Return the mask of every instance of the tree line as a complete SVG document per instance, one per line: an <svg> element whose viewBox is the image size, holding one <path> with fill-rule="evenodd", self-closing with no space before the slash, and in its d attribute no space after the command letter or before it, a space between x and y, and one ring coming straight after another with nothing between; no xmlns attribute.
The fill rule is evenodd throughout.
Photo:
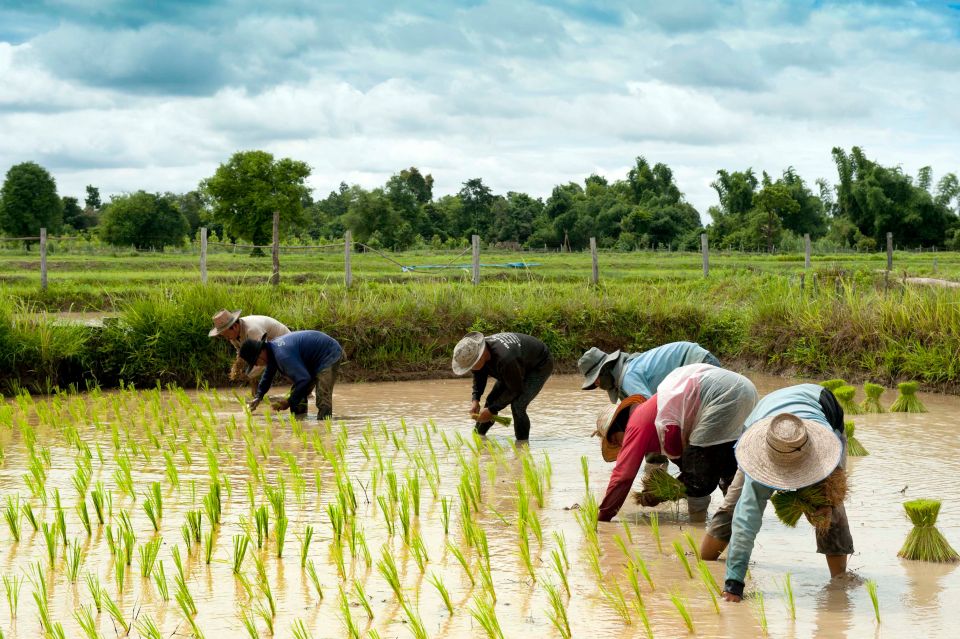
<svg viewBox="0 0 960 639"><path fill-rule="evenodd" d="M712 222L704 228L699 212L684 197L669 166L639 156L623 178L612 181L595 174L582 181L557 185L545 199L514 191L497 194L479 178L467 179L456 194L434 197L434 177L412 166L391 176L383 186L371 189L344 183L321 199L315 199L305 183L311 172L307 163L257 150L237 152L194 190L182 194L138 192L114 195L104 204L97 187L88 185L82 208L77 197L58 196L53 176L37 163L27 162L10 167L0 191L0 231L11 237L35 237L43 226L52 234L71 233L94 235L112 245L154 250L182 244L205 225L218 238L266 246L271 240L273 211L279 211L283 236L315 241L341 237L348 228L356 240L372 247L401 250L416 247L446 248L464 245L474 233L488 244L512 248L585 249L593 236L601 247L622 250L646 248L697 249L701 232L707 232L713 247L772 250L807 234L834 247L869 251L884 247L886 232L894 233L898 246L960 249L960 180L951 172L936 180L931 167L923 167L915 177L867 158L861 147L832 149L838 179L832 184L823 178L808 183L790 166L777 177L748 168L738 171L719 170L712 184L719 202L707 210Z"/></svg>

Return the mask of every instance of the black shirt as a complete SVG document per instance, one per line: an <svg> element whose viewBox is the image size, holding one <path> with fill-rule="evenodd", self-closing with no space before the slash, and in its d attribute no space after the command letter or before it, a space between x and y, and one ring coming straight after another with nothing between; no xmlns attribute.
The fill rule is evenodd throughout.
<svg viewBox="0 0 960 639"><path fill-rule="evenodd" d="M525 373L539 369L552 359L547 346L540 340L528 335L516 333L499 333L485 337L486 347L490 354L490 358L479 371L473 371L473 386L472 399L478 402L486 387L488 376L494 377L498 382L488 396L485 406L495 413L506 407L522 392Z"/></svg>

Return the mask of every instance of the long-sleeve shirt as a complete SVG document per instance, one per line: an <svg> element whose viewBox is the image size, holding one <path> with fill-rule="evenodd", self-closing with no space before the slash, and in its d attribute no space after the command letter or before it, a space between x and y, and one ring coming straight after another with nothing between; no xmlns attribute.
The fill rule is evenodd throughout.
<svg viewBox="0 0 960 639"><path fill-rule="evenodd" d="M295 410L307 397L313 380L317 373L328 368L341 359L343 351L339 343L327 334L319 331L308 330L292 332L273 341L265 342L264 347L268 353L268 363L257 387L256 398L262 399L269 390L278 371L291 379L293 384L288 399L291 410Z"/></svg>
<svg viewBox="0 0 960 639"><path fill-rule="evenodd" d="M490 358L480 370L473 372L472 400L479 401L486 387L488 377L493 377L498 381L487 397L485 405L491 412L496 413L506 407L521 394L526 373L540 369L551 360L551 354L547 346L541 341L531 336L517 333L499 333L485 337L486 347L490 354Z"/></svg>
<svg viewBox="0 0 960 639"><path fill-rule="evenodd" d="M743 584L757 533L761 529L763 514L767 503L775 491L771 488L753 481L749 476L745 476L743 488L734 510L731 535L726 566L726 578ZM811 420L835 431L843 429L843 414L832 397L826 399L823 394L830 392L815 384L802 384L774 391L760 401L745 421L745 428L764 418L783 413L789 413L803 419Z"/></svg>
<svg viewBox="0 0 960 639"><path fill-rule="evenodd" d="M711 355L709 351L692 342L672 342L631 356L623 368L617 387L621 399L628 396L638 394L648 398L657 392L657 388L672 371L682 366L704 362Z"/></svg>
<svg viewBox="0 0 960 639"><path fill-rule="evenodd" d="M627 497L647 453L660 453L660 445L654 423L657 413L657 396L655 395L634 408L627 423L621 448L617 456L617 460L609 481L607 489L599 508L599 521L610 521L619 511Z"/></svg>
<svg viewBox="0 0 960 639"><path fill-rule="evenodd" d="M241 345L247 339L259 341L263 335L267 335L268 342L291 332L288 327L272 317L260 315L250 315L242 317L238 320L239 332L235 339L230 340L231 344L239 351Z"/></svg>

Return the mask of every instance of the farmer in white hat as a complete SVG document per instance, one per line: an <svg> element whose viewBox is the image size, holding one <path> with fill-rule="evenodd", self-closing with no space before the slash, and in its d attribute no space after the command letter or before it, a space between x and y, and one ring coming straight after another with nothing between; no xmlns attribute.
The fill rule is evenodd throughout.
<svg viewBox="0 0 960 639"><path fill-rule="evenodd" d="M664 455L681 468L679 479L685 486L691 519L704 518L711 494L718 486L724 491L738 470L732 449L743 429L743 421L757 402L757 393L753 383L742 375L706 364L679 367L661 383L656 394L646 400L640 395L630 396L598 417L596 434L601 437L601 454L606 461L616 461L600 510L599 519L607 522L618 512L628 495L645 456L652 454ZM660 501L650 493L640 492L639 503L650 508Z"/></svg>
<svg viewBox="0 0 960 639"><path fill-rule="evenodd" d="M793 491L822 482L836 473L842 473L845 463L845 441L842 410L831 392L816 384L801 384L776 391L763 398L745 421L747 428L738 443L735 452L740 469L725 496L723 504L712 519L701 546L702 558L713 561L729 545L723 598L736 602L742 599L747 568L766 505L775 491ZM817 552L824 555L832 578L846 572L847 557L855 551L842 499L820 510L819 518L828 524L816 529Z"/></svg>
<svg viewBox="0 0 960 639"><path fill-rule="evenodd" d="M220 337L228 341L238 353L243 342L247 339L258 341L265 335L269 341L291 332L286 326L272 317L260 315L250 315L241 317L241 309L232 312L226 309L222 309L213 316L213 327L207 334L211 337ZM236 380L245 378L254 389L263 372L264 368L260 366L252 368L249 374L245 376L246 365L238 356L231 372L231 379Z"/></svg>
<svg viewBox="0 0 960 639"><path fill-rule="evenodd" d="M509 405L512 413L515 436L518 441L528 441L531 422L526 411L529 404L540 392L553 370L553 360L547 345L533 336L516 333L499 333L485 337L481 332L470 332L456 345L453 355L452 368L455 374L462 375L472 371L473 381L471 415L476 415L476 431L483 436L494 423L492 417ZM488 376L498 380L487 396L483 409L480 408L480 401L487 384Z"/></svg>

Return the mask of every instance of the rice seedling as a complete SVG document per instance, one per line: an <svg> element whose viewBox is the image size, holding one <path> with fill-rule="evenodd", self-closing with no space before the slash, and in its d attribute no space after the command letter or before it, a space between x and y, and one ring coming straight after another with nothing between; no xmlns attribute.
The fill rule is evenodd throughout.
<svg viewBox="0 0 960 639"><path fill-rule="evenodd" d="M307 562L306 569L307 573L313 586L317 593L318 597L322 602L323 598L323 591L315 567L314 562L311 560Z"/></svg>
<svg viewBox="0 0 960 639"><path fill-rule="evenodd" d="M403 602L404 599L402 595L401 584L394 559L386 545L381 548L381 559L377 563L378 572L384 577L399 602Z"/></svg>
<svg viewBox="0 0 960 639"><path fill-rule="evenodd" d="M850 385L844 385L832 390L834 395L843 409L845 414L852 415L862 414L862 410L859 405L855 402L854 397L856 392L856 388Z"/></svg>
<svg viewBox="0 0 960 639"><path fill-rule="evenodd" d="M20 592L25 580L23 576L14 575L12 576L3 575L3 580L4 588L11 619L16 619Z"/></svg>
<svg viewBox="0 0 960 639"><path fill-rule="evenodd" d="M296 619L292 626L292 631L294 639L311 639L314 638L301 619Z"/></svg>
<svg viewBox="0 0 960 639"><path fill-rule="evenodd" d="M211 563L215 542L212 531L205 532L203 547L205 564L208 565Z"/></svg>
<svg viewBox="0 0 960 639"><path fill-rule="evenodd" d="M39 523L33 510L32 506L29 501L24 501L21 510L24 516L31 525L34 532L38 532L39 528Z"/></svg>
<svg viewBox="0 0 960 639"><path fill-rule="evenodd" d="M374 616L372 609L369 602L369 599L364 589L363 585L358 579L354 578L353 581L354 591L361 605L367 614L368 620L372 620Z"/></svg>
<svg viewBox="0 0 960 639"><path fill-rule="evenodd" d="M566 611L566 607L563 602L558 588L553 584L549 582L544 582L543 585L548 597L549 608L546 613L552 624L562 639L570 639L572 635Z"/></svg>
<svg viewBox="0 0 960 639"><path fill-rule="evenodd" d="M250 611L250 609L246 607L241 607L241 621L250 639L260 639L260 635L259 630L256 625L256 618L254 613Z"/></svg>
<svg viewBox="0 0 960 639"><path fill-rule="evenodd" d="M644 476L642 487L643 492L650 493L662 501L667 502L667 501L674 502L686 497L686 488L680 480L670 474L665 470L659 468ZM634 500L639 504L641 499L640 493L634 492Z"/></svg>
<svg viewBox="0 0 960 639"><path fill-rule="evenodd" d="M353 619L348 599L342 585L340 585L338 603L344 625L346 629L346 635L352 639L360 639L360 633Z"/></svg>
<svg viewBox="0 0 960 639"><path fill-rule="evenodd" d="M562 556L565 567L569 570L570 566L566 549L566 543L564 534L560 531L554 531L553 534L555 540L557 544L557 548L560 552Z"/></svg>
<svg viewBox="0 0 960 639"><path fill-rule="evenodd" d="M87 572L85 576L85 581L98 614L102 611L102 602L104 589L95 573Z"/></svg>
<svg viewBox="0 0 960 639"><path fill-rule="evenodd" d="M74 539L72 544L67 548L66 557L67 573L71 583L76 583L78 576L80 567L82 566L85 554L81 548L78 540Z"/></svg>
<svg viewBox="0 0 960 639"><path fill-rule="evenodd" d="M431 572L427 579L435 588L440 595L448 612L449 615L453 615L454 611L449 592L446 586L440 577L435 574L436 573Z"/></svg>
<svg viewBox="0 0 960 639"><path fill-rule="evenodd" d="M248 535L233 535L233 542L232 569L234 575L240 574L242 567L243 561L245 557L248 545L250 541Z"/></svg>
<svg viewBox="0 0 960 639"><path fill-rule="evenodd" d="M87 639L102 639L100 634L97 629L95 621L91 608L85 605L81 605L79 609L74 610L73 615L84 634Z"/></svg>
<svg viewBox="0 0 960 639"><path fill-rule="evenodd" d="M698 569L701 576L701 579L705 585L717 595L722 593L720 586L711 572L707 563L701 559L698 562Z"/></svg>
<svg viewBox="0 0 960 639"><path fill-rule="evenodd" d="M275 521L274 531L276 546L276 556L281 559L282 556L288 523L287 516L281 516Z"/></svg>
<svg viewBox="0 0 960 639"><path fill-rule="evenodd" d="M118 592L122 594L124 592L126 571L127 565L123 554L117 553L114 557L114 577Z"/></svg>
<svg viewBox="0 0 960 639"><path fill-rule="evenodd" d="M796 605L795 596L792 588L791 575L788 571L785 576L782 586L784 596L784 600L790 615L791 620L796 620Z"/></svg>
<svg viewBox="0 0 960 639"><path fill-rule="evenodd" d="M875 617L877 624L881 624L881 619L879 607L879 603L877 589L877 582L872 579L867 579L865 582L865 586L869 595L875 615Z"/></svg>
<svg viewBox="0 0 960 639"><path fill-rule="evenodd" d="M928 499L916 499L903 504L906 513L914 526L897 555L903 558L931 562L957 562L960 557L942 534L935 526L941 505L941 501Z"/></svg>
<svg viewBox="0 0 960 639"><path fill-rule="evenodd" d="M418 531L415 535L411 543L410 548L416 562L421 573L423 573L425 569L425 565L429 560L426 548L422 537Z"/></svg>
<svg viewBox="0 0 960 639"><path fill-rule="evenodd" d="M163 639L163 635L153 619L148 615L143 615L138 617L135 623L135 627L139 634L145 639Z"/></svg>
<svg viewBox="0 0 960 639"><path fill-rule="evenodd" d="M395 532L394 513L392 507L388 503L387 498L383 495L377 495L377 501L383 514L384 520L387 527L387 532L390 537L394 536Z"/></svg>
<svg viewBox="0 0 960 639"><path fill-rule="evenodd" d="M56 524L52 525L44 522L42 526L44 539L46 544L47 555L51 566L55 564L59 530Z"/></svg>
<svg viewBox="0 0 960 639"><path fill-rule="evenodd" d="M585 489L585 493L590 493L589 484L589 461L587 456L581 456L580 460L581 462L582 475L584 480Z"/></svg>
<svg viewBox="0 0 960 639"><path fill-rule="evenodd" d="M663 553L662 548L662 543L659 526L658 513L654 512L650 514L649 520L652 534L656 543L659 555Z"/></svg>
<svg viewBox="0 0 960 639"><path fill-rule="evenodd" d="M300 563L301 569L305 567L308 555L310 545L314 532L314 527L308 524L305 528L304 533L301 539L301 548L300 556L301 558Z"/></svg>
<svg viewBox="0 0 960 639"><path fill-rule="evenodd" d="M916 395L919 386L917 382L913 381L898 383L898 395L895 401L889 408L890 412L896 412L919 413L927 412L927 410L921 401Z"/></svg>
<svg viewBox="0 0 960 639"><path fill-rule="evenodd" d="M570 595L570 589L565 567L564 566L562 558L559 552L555 549L551 551L551 565L559 578L568 596Z"/></svg>
<svg viewBox="0 0 960 639"><path fill-rule="evenodd" d="M764 597L762 591L758 590L754 592L754 599L756 603L756 607L761 630L764 636L768 635L768 622L766 614Z"/></svg>
<svg viewBox="0 0 960 639"><path fill-rule="evenodd" d="M447 540L446 545L447 550L454 556L463 569L470 582L471 586L475 586L475 579L467 561L461 550L454 546Z"/></svg>
<svg viewBox="0 0 960 639"><path fill-rule="evenodd" d="M15 542L19 542L21 534L20 517L21 519L21 510L19 500L19 494L16 495L16 499L11 495L6 495L6 504L3 513L6 520L12 536Z"/></svg>
<svg viewBox="0 0 960 639"><path fill-rule="evenodd" d="M91 493L91 497L98 520L99 524L103 525L105 521L104 514L104 506L106 505L109 498L102 482L97 481L94 489Z"/></svg>
<svg viewBox="0 0 960 639"><path fill-rule="evenodd" d="M679 541L674 541L673 546L675 553L683 566L688 578L693 578L693 573L688 559L685 553L682 543Z"/></svg>
<svg viewBox="0 0 960 639"><path fill-rule="evenodd" d="M830 380L822 381L819 385L828 390L833 391L837 388L847 385L846 381L842 379L835 378Z"/></svg>
<svg viewBox="0 0 960 639"><path fill-rule="evenodd" d="M632 625L632 618L630 614L630 608L618 583L615 579L609 588L601 584L600 589L605 598L621 619L625 625Z"/></svg>
<svg viewBox="0 0 960 639"><path fill-rule="evenodd" d="M491 419L494 423L505 426L510 426L512 423L512 418L505 416L495 415L491 415ZM480 415L477 414L471 414L471 418L477 421Z"/></svg>
<svg viewBox="0 0 960 639"><path fill-rule="evenodd" d="M451 507L450 498L445 496L441 500L441 519L445 536L449 534L450 508Z"/></svg>
<svg viewBox="0 0 960 639"><path fill-rule="evenodd" d="M635 597L637 610L639 610L645 607L644 601L641 590L638 576L639 570L635 563L631 561L627 563L626 568L627 577Z"/></svg>
<svg viewBox="0 0 960 639"><path fill-rule="evenodd" d="M882 385L866 382L863 387L866 398L861 402L860 407L864 413L881 413L885 412L880 402L880 398L885 389Z"/></svg>
<svg viewBox="0 0 960 639"><path fill-rule="evenodd" d="M103 606L116 625L119 625L123 631L123 635L129 634L130 628L130 624L126 619L122 611L118 605L106 592L101 592Z"/></svg>
<svg viewBox="0 0 960 639"><path fill-rule="evenodd" d="M774 507L777 516L786 526L795 527L801 516L805 516L817 530L822 532L829 528L830 522L830 515L826 507L842 502L846 498L847 487L846 474L842 468L838 468L825 480L816 484L793 491L778 491L773 494L770 500Z"/></svg>
<svg viewBox="0 0 960 639"><path fill-rule="evenodd" d="M92 528L89 513L85 499L81 496L78 500L75 508L79 518L88 536L92 535Z"/></svg>
<svg viewBox="0 0 960 639"><path fill-rule="evenodd" d="M473 601L473 605L470 609L470 614L479 624L483 629L489 639L505 639L497 617L495 609L495 601L478 594Z"/></svg>
<svg viewBox="0 0 960 639"><path fill-rule="evenodd" d="M153 580L163 601L169 601L169 594L168 585L162 560L159 560L156 564L152 574Z"/></svg>
<svg viewBox="0 0 960 639"><path fill-rule="evenodd" d="M175 587L176 585L175 599L186 617L191 617L195 615L197 611L194 599L190 592L184 576L183 567L178 548L175 546L173 550L173 556L175 565L177 569L177 573L174 577Z"/></svg>
<svg viewBox="0 0 960 639"><path fill-rule="evenodd" d="M627 543L632 545L634 542L632 534L632 530L629 523L625 518L621 522L624 530Z"/></svg>
<svg viewBox="0 0 960 639"><path fill-rule="evenodd" d="M255 512L254 516L255 520L257 540L256 544L258 549L262 549L265 541L268 539L269 534L268 530L269 516L267 509L265 505L261 505Z"/></svg>
<svg viewBox="0 0 960 639"><path fill-rule="evenodd" d="M341 544L332 541L330 545L331 554L333 555L334 563L336 566L339 574L342 579L346 579L346 572L343 548Z"/></svg>
<svg viewBox="0 0 960 639"><path fill-rule="evenodd" d="M588 543L586 547L586 552L588 563L597 580L602 584L604 577L603 570L600 561L600 549L598 545L594 543Z"/></svg>
<svg viewBox="0 0 960 639"><path fill-rule="evenodd" d="M862 444L855 436L856 427L853 421L848 420L844 422L845 428L845 434L847 442L847 454L850 456L867 456L869 453Z"/></svg>
<svg viewBox="0 0 960 639"><path fill-rule="evenodd" d="M681 617L690 633L694 633L695 631L692 617L688 608L688 602L678 591L674 590L670 594L671 601Z"/></svg>

